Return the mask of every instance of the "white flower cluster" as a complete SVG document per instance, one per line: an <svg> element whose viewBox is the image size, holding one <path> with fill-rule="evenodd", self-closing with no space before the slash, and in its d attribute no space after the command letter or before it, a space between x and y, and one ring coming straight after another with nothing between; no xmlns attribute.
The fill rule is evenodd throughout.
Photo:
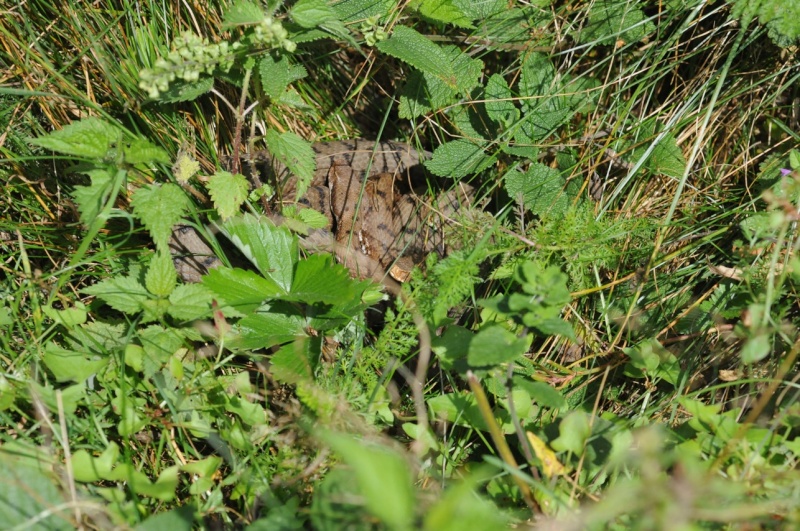
<svg viewBox="0 0 800 531"><path fill-rule="evenodd" d="M160 93L167 91L170 83L178 79L189 82L197 81L202 73L211 74L217 67L226 72L233 66L233 52L241 46L239 43L230 44L225 41L215 44L209 44L208 39L203 39L191 32L184 32L174 40L172 51L164 58L158 59L152 69L143 69L140 73L139 88L147 92L149 97L155 99L159 97Z"/></svg>

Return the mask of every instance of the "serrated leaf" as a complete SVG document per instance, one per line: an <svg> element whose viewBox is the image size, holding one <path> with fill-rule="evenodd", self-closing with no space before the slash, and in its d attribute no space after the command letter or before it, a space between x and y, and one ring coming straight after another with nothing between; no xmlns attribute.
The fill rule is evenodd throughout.
<svg viewBox="0 0 800 531"><path fill-rule="evenodd" d="M269 151L274 158L286 165L289 170L297 177L296 195L298 199L304 195L313 177L316 166L316 157L310 143L293 133L287 132L280 134L270 128L265 136L266 141Z"/></svg>
<svg viewBox="0 0 800 531"><path fill-rule="evenodd" d="M322 303L334 305L341 305L358 298L360 294L359 289L359 284L351 279L348 269L336 263L330 255L316 254L298 262L291 291L285 300L295 300L310 303Z"/></svg>
<svg viewBox="0 0 800 531"><path fill-rule="evenodd" d="M661 141L654 147L647 165L649 169L655 173L666 175L675 178L680 178L684 173L686 166L686 161L682 151L673 135L667 134L661 138Z"/></svg>
<svg viewBox="0 0 800 531"><path fill-rule="evenodd" d="M588 23L576 35L578 42L583 43L590 43L606 45L614 45L620 42L624 44L637 42L653 32L655 28L654 24L647 20L643 12L637 7L638 3L625 0L603 0L595 4L589 11Z"/></svg>
<svg viewBox="0 0 800 531"><path fill-rule="evenodd" d="M213 88L214 78L211 76L203 75L196 81L191 82L181 81L175 81L171 83L167 91L161 93L158 99L163 102L174 103L189 101L196 99L204 94L208 93Z"/></svg>
<svg viewBox="0 0 800 531"><path fill-rule="evenodd" d="M207 184L207 188L212 199L216 210L222 219L224 220L238 213L241 206L247 198L249 189L249 184L247 178L240 174L234 175L228 172L220 171L210 177Z"/></svg>
<svg viewBox="0 0 800 531"><path fill-rule="evenodd" d="M194 160L188 153L181 151L172 169L173 175L179 183L185 183L189 181L189 179L198 173L200 169L200 165L198 161Z"/></svg>
<svg viewBox="0 0 800 531"><path fill-rule="evenodd" d="M73 200L77 203L78 209L80 213L80 220L83 225L88 226L95 220L103 208L106 196L111 192L112 186L112 175L105 170L99 169L93 169L83 172L90 176L91 185L87 186L76 186L72 193Z"/></svg>
<svg viewBox="0 0 800 531"><path fill-rule="evenodd" d="M124 142L123 149L124 161L129 164L146 164L159 163L166 164L170 162L169 155L161 148L155 145L149 141L143 138L137 138L132 141Z"/></svg>
<svg viewBox="0 0 800 531"><path fill-rule="evenodd" d="M298 218L309 227L315 229L321 229L327 227L329 223L328 218L323 214L312 208L302 208L297 214Z"/></svg>
<svg viewBox="0 0 800 531"><path fill-rule="evenodd" d="M213 299L213 294L209 289L202 285L194 284L185 284L176 287L169 297L170 304L167 313L176 319L186 321L194 320L208 317L210 312Z"/></svg>
<svg viewBox="0 0 800 531"><path fill-rule="evenodd" d="M458 27L469 29L474 29L473 25L460 6L456 4L453 0L423 0L419 8L420 14L430 20L446 24L451 24Z"/></svg>
<svg viewBox="0 0 800 531"><path fill-rule="evenodd" d="M320 342L311 340L316 338L299 337L296 341L287 344L282 347L270 358L271 372L278 381L290 384L296 384L301 381L310 381L314 373L316 362L320 357Z"/></svg>
<svg viewBox="0 0 800 531"><path fill-rule="evenodd" d="M328 21L337 19L335 13L325 0L300 0L290 9L290 15L296 24L304 28L313 28Z"/></svg>
<svg viewBox="0 0 800 531"><path fill-rule="evenodd" d="M343 0L334 3L331 7L335 12L338 19L346 23L362 21L368 18L376 17L381 18L389 13L396 4L395 0Z"/></svg>
<svg viewBox="0 0 800 531"><path fill-rule="evenodd" d="M497 325L493 325L483 329L470 340L467 361L472 367L492 367L515 360L526 353L529 342L524 338L518 338L512 333Z"/></svg>
<svg viewBox="0 0 800 531"><path fill-rule="evenodd" d="M253 25L258 24L265 19L265 14L257 4L248 0L240 0L235 2L226 10L222 25L222 29L227 29L238 26L247 25Z"/></svg>
<svg viewBox="0 0 800 531"><path fill-rule="evenodd" d="M401 60L422 71L438 78L451 88L456 89L457 85L456 73L453 66L442 49L417 31L405 26L396 26L390 38L384 41L377 43L376 47L382 52Z"/></svg>
<svg viewBox="0 0 800 531"><path fill-rule="evenodd" d="M580 189L579 183L571 181L568 183L558 170L540 163L533 163L525 173L513 168L503 176L504 187L511 198L522 201L527 210L541 215L560 216L569 208Z"/></svg>
<svg viewBox="0 0 800 531"><path fill-rule="evenodd" d="M88 118L68 125L60 130L52 132L45 136L28 140L30 143L55 151L69 155L94 159L101 159L106 156L112 145L120 139L121 133L117 127L97 118Z"/></svg>
<svg viewBox="0 0 800 531"><path fill-rule="evenodd" d="M443 144L436 148L430 160L424 161L424 166L435 175L457 179L476 172L490 164L491 160L485 153L482 147L465 140L457 140Z"/></svg>
<svg viewBox="0 0 800 531"><path fill-rule="evenodd" d="M117 277L104 280L96 284L83 289L82 292L97 297L114 309L129 315L133 315L142 311L144 302L150 299L150 294L142 284L135 278L128 276L124 277Z"/></svg>
<svg viewBox="0 0 800 531"><path fill-rule="evenodd" d="M504 78L498 74L493 74L486 83L485 92L485 107L488 116L506 129L510 127L519 120L520 112L512 100L512 94L510 89Z"/></svg>
<svg viewBox="0 0 800 531"><path fill-rule="evenodd" d="M476 20L485 18L508 9L508 2L505 0L482 0L478 2L471 0L452 0L453 5L460 11L470 20Z"/></svg>
<svg viewBox="0 0 800 531"><path fill-rule="evenodd" d="M202 280L203 285L223 299L227 305L231 306L240 312L247 313L252 312L266 300L286 293L272 278L266 278L254 272L241 269L222 267L212 269Z"/></svg>
<svg viewBox="0 0 800 531"><path fill-rule="evenodd" d="M522 106L527 113L536 110L541 104L542 96L551 94L555 79L555 68L549 58L543 54L536 52L528 55L523 62L521 70L519 85L519 94Z"/></svg>
<svg viewBox="0 0 800 531"><path fill-rule="evenodd" d="M146 227L158 249L165 249L172 232L172 227L185 215L190 205L189 200L179 186L172 183L161 184L155 184L138 189L133 195L131 202L135 215Z"/></svg>
<svg viewBox="0 0 800 531"><path fill-rule="evenodd" d="M260 77L262 89L266 95L276 101L285 91L289 83L289 65L288 58L283 54L278 55L277 59L273 54L269 53L263 55L258 64L258 70Z"/></svg>
<svg viewBox="0 0 800 531"><path fill-rule="evenodd" d="M170 253L165 251L159 251L152 259L149 265L145 278L145 286L150 293L157 297L163 298L168 296L173 290L177 283L177 274Z"/></svg>
<svg viewBox="0 0 800 531"><path fill-rule="evenodd" d="M531 381L526 381L524 387L528 392L536 404L545 407L553 409L562 409L567 407L567 403L561 393L545 382Z"/></svg>
<svg viewBox="0 0 800 531"><path fill-rule="evenodd" d="M277 227L269 221L249 214L242 217L231 218L221 225L222 231L234 244L256 267L263 276L272 280L279 286L284 293L288 293L291 288L294 266L298 257L298 246L296 238L284 227Z"/></svg>
<svg viewBox="0 0 800 531"><path fill-rule="evenodd" d="M293 309L294 313L264 310L243 318L238 324L240 335L234 342L236 347L244 349L254 349L267 348L290 341L301 336L306 336L306 320Z"/></svg>

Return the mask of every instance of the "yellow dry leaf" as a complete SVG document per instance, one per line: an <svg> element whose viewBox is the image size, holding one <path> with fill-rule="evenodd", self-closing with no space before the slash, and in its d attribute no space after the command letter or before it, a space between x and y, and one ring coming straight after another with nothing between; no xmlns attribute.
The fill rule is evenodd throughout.
<svg viewBox="0 0 800 531"><path fill-rule="evenodd" d="M558 460L554 452L548 447L546 443L537 436L530 432L526 432L527 437L537 457L542 463L542 472L548 479L554 476L564 474L566 469Z"/></svg>

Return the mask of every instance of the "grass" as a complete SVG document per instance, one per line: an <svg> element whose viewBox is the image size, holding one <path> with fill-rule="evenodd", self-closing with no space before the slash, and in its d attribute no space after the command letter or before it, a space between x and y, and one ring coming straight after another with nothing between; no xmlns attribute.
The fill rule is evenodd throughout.
<svg viewBox="0 0 800 531"><path fill-rule="evenodd" d="M147 323L147 312L120 310L98 286L158 268L150 231L130 202L137 190L174 180L167 163L113 166L125 174L124 188L95 238L86 239L72 193L90 180L69 171L73 161L27 141L91 116L119 124L128 139L143 137L174 161L180 149L194 156L208 175L235 143L243 64L264 54L250 41L231 74L215 73L214 91L186 101L149 101L139 86L140 72L168 54L175 36L189 29L215 43L247 32L221 29L232 8L215 2L201 8L121 1L106 7L30 2L7 10L0 24L0 172L5 180L0 232L3 306L0 310L0 457L6 486L0 514L19 527L45 522L53 528L162 526L327 528L495 528L512 523L570 528L779 528L797 525L797 199L798 93L798 69L791 48L779 48L761 25L731 23L727 3L644 6L629 2L622 20L611 3L555 3L546 10L522 9L471 17L474 26L406 6L385 11L379 26L413 28L462 62L452 86L441 86L423 58L384 44L366 46L364 18L344 19L355 40L311 39L286 57L309 74L292 82L290 100L260 94L257 68L245 102L258 103L241 121L244 145L260 146L267 129L311 139L376 137L405 139L431 151L448 172L481 187L487 216L463 220L453 236L467 246L417 272L402 298L365 310L371 291L330 277L328 308L314 300L273 298L271 309L225 308L185 322L165 312ZM271 328L248 347L236 346L238 329L260 315ZM191 205L200 222L215 214L209 205ZM416 100L411 87L424 78L430 93ZM431 109L401 118L410 101ZM293 271L315 266L312 258L292 262ZM302 21L303 13L291 6L289 20ZM358 297L334 299L339 288Z"/></svg>

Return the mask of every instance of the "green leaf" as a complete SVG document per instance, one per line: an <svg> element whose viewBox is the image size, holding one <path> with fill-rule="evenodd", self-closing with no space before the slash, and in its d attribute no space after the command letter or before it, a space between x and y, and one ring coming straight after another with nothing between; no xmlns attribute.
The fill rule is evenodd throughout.
<svg viewBox="0 0 800 531"><path fill-rule="evenodd" d="M486 83L485 92L485 107L488 116L497 123L507 130L509 128L519 120L520 112L512 100L512 94L510 89L504 78L498 74L493 74Z"/></svg>
<svg viewBox="0 0 800 531"><path fill-rule="evenodd" d="M589 21L580 31L575 32L578 43L590 43L605 45L615 45L620 41L624 44L638 42L655 30L654 24L647 20L643 12L637 7L638 3L627 0L600 0L589 11Z"/></svg>
<svg viewBox="0 0 800 531"><path fill-rule="evenodd" d="M198 173L200 169L200 165L198 161L194 160L188 153L182 151L178 153L178 157L172 169L175 179L180 183L185 183L189 181L189 179Z"/></svg>
<svg viewBox="0 0 800 531"><path fill-rule="evenodd" d="M468 29L475 28L470 20L456 3L452 0L423 0L419 8L419 12L424 17L433 21Z"/></svg>
<svg viewBox="0 0 800 531"><path fill-rule="evenodd" d="M475 428L484 431L488 430L479 409L476 401L474 395L465 393L449 393L447 394L437 395L427 400L426 403L430 410L432 419L445 420L461 426L466 426Z"/></svg>
<svg viewBox="0 0 800 531"><path fill-rule="evenodd" d="M473 332L460 326L448 326L442 336L437 336L432 338L432 350L439 359L445 369L453 369L456 363L460 360L466 358L469 349L470 343L475 336Z"/></svg>
<svg viewBox="0 0 800 531"><path fill-rule="evenodd" d="M145 286L150 293L157 297L163 298L169 296L174 289L177 283L177 272L173 263L170 253L166 251L159 251L152 259L149 265L145 278Z"/></svg>
<svg viewBox="0 0 800 531"><path fill-rule="evenodd" d="M298 262L291 291L285 300L296 300L308 303L314 303L319 302L334 305L339 305L347 303L359 297L364 285L352 280L348 269L334 261L332 255L322 254L316 254Z"/></svg>
<svg viewBox="0 0 800 531"><path fill-rule="evenodd" d="M94 159L103 159L114 144L121 138L121 132L117 127L97 118L88 118L68 125L60 130L52 132L45 136L29 140L30 143L55 151L69 155Z"/></svg>
<svg viewBox="0 0 800 531"><path fill-rule="evenodd" d="M525 380L519 381L515 380L515 384L525 389L530 395L536 404L545 407L553 409L563 409L567 407L566 401L562 394L550 385L544 382Z"/></svg>
<svg viewBox="0 0 800 531"><path fill-rule="evenodd" d="M492 161L484 152L483 147L464 140L458 140L445 143L436 148L431 159L424 162L424 166L435 175L451 177L457 179L477 172L486 167Z"/></svg>
<svg viewBox="0 0 800 531"><path fill-rule="evenodd" d="M401 60L418 69L441 80L451 88L456 89L457 85L456 73L452 64L442 49L420 33L408 27L400 25L396 27L389 39L378 43L376 47L382 52Z"/></svg>
<svg viewBox="0 0 800 531"><path fill-rule="evenodd" d="M524 173L519 171L516 167L508 171L503 177L504 186L510 197L516 200L521 200L527 210L536 213L541 216L546 215L557 217L563 215L571 205L580 189L580 183L576 180L567 182L559 170L540 163L533 163Z"/></svg>
<svg viewBox="0 0 800 531"><path fill-rule="evenodd" d="M96 296L115 310L131 315L137 314L142 311L144 302L150 299L151 295L138 279L131 276L117 277L104 280L96 284L83 289L82 293Z"/></svg>
<svg viewBox="0 0 800 531"><path fill-rule="evenodd" d="M248 313L259 307L265 300L282 295L286 293L271 277L263 277L252 271L248 271L236 268L219 267L210 271L202 280L203 285L212 291L225 301L225 303L244 313Z"/></svg>
<svg viewBox="0 0 800 531"><path fill-rule="evenodd" d="M88 312L85 305L81 302L77 301L74 307L68 307L61 310L56 309L49 305L42 308L43 312L56 323L66 328L71 329L86 322L88 316ZM9 315L7 324L11 324L11 320Z"/></svg>
<svg viewBox="0 0 800 531"><path fill-rule="evenodd" d="M322 24L327 21L336 20L336 14L325 0L300 0L290 9L290 15L294 21L300 26L304 28L313 28Z"/></svg>
<svg viewBox="0 0 800 531"><path fill-rule="evenodd" d="M148 140L141 138L135 138L134 140L124 143L123 150L123 157L125 162L132 165L141 164L148 164L157 163L168 164L170 161L169 155L161 148L155 145Z"/></svg>
<svg viewBox="0 0 800 531"><path fill-rule="evenodd" d="M100 169L95 169L83 172L89 175L91 182L90 186L76 186L72 193L73 200L77 203L81 222L84 226L88 226L98 217L105 203L106 197L112 190L112 176L108 171Z"/></svg>
<svg viewBox="0 0 800 531"><path fill-rule="evenodd" d="M270 154L278 161L286 165L289 170L297 177L296 192L296 199L301 198L305 193L313 177L316 166L316 158L310 143L304 140L294 133L288 132L280 134L270 128L265 137Z"/></svg>
<svg viewBox="0 0 800 531"><path fill-rule="evenodd" d="M265 218L259 218L249 214L241 217L231 218L222 224L220 228L231 241L256 267L263 276L275 282L285 294L291 290L294 266L298 257L298 245L296 237L289 232L285 227L278 227Z"/></svg>
<svg viewBox="0 0 800 531"><path fill-rule="evenodd" d="M342 0L334 3L331 7L336 13L337 18L346 23L359 22L372 17L381 18L388 14L396 5L395 0Z"/></svg>
<svg viewBox="0 0 800 531"><path fill-rule="evenodd" d="M261 23L265 18L265 14L257 4L248 0L239 0L235 2L226 10L222 25L222 30L244 25L253 25Z"/></svg>
<svg viewBox="0 0 800 531"><path fill-rule="evenodd" d="M220 171L211 176L208 181L207 186L210 195L214 203L215 208L222 219L224 220L239 212L241 206L247 198L249 188L249 184L246 177L240 174L234 175L228 172Z"/></svg>
<svg viewBox="0 0 800 531"><path fill-rule="evenodd" d="M470 365L476 367L494 366L513 361L525 354L530 342L525 338L518 338L512 333L497 325L492 325L481 330L470 342L467 359Z"/></svg>
<svg viewBox="0 0 800 531"><path fill-rule="evenodd" d="M169 103L176 103L194 100L207 93L213 88L214 80L213 76L203 75L196 81L191 82L181 81L177 81L170 83L168 90L161 93L158 100Z"/></svg>
<svg viewBox="0 0 800 531"><path fill-rule="evenodd" d="M478 2L471 0L452 0L453 5L459 9L469 20L475 20L482 19L501 12L508 10L508 2L505 0L482 0Z"/></svg>
<svg viewBox="0 0 800 531"><path fill-rule="evenodd" d="M43 358L43 362L53 374L58 382L64 382L68 381L83 382L92 375L97 373L108 364L110 358L63 349L53 343L48 343L45 348L45 352Z"/></svg>
<svg viewBox="0 0 800 531"><path fill-rule="evenodd" d="M268 307L263 310L242 319L238 325L241 335L235 342L235 346L244 349L251 349L268 348L275 345L284 343L306 335L306 319L296 311L288 309L284 312L280 312Z"/></svg>
<svg viewBox="0 0 800 531"><path fill-rule="evenodd" d="M169 300L170 305L167 310L167 313L176 319L184 321L189 321L208 317L210 312L213 299L213 294L209 289L202 285L194 284L179 285L170 295Z"/></svg>
<svg viewBox="0 0 800 531"><path fill-rule="evenodd" d="M478 493L480 484L487 480L486 471L472 472L472 467L467 477L460 477L459 481L450 483L444 493L439 495L425 514L423 531L459 531L463 530L478 531L490 531L510 528L511 519L507 514L484 496Z"/></svg>
<svg viewBox="0 0 800 531"><path fill-rule="evenodd" d="M368 510L389 528L398 530L411 529L415 516L415 499L410 468L404 457L386 447L356 439L349 435L328 432L320 436L351 467Z"/></svg>
<svg viewBox="0 0 800 531"><path fill-rule="evenodd" d="M576 410L571 412L563 419L559 425L559 437L551 442L551 447L558 452L568 451L575 455L582 455L584 446L591 433L591 429L589 416L585 411Z"/></svg>
<svg viewBox="0 0 800 531"><path fill-rule="evenodd" d="M272 374L278 381L289 384L297 384L298 382L311 380L320 355L320 343L318 339L301 336L280 348L270 359Z"/></svg>
<svg viewBox="0 0 800 531"><path fill-rule="evenodd" d="M523 110L527 113L535 112L541 105L542 97L552 93L554 87L556 75L554 66L547 56L537 52L528 54L523 62L521 70L519 85L519 93Z"/></svg>
<svg viewBox="0 0 800 531"><path fill-rule="evenodd" d="M135 215L146 227L158 249L166 249L174 225L179 222L188 210L190 205L189 199L179 186L172 183L161 184L155 184L138 189L133 195L131 202Z"/></svg>
<svg viewBox="0 0 800 531"><path fill-rule="evenodd" d="M771 345L772 343L770 334L765 333L761 333L747 339L742 348L740 355L743 363L750 364L757 362L768 356L771 351Z"/></svg>
<svg viewBox="0 0 800 531"><path fill-rule="evenodd" d="M262 89L267 96L274 100L279 99L284 93L289 83L289 61L285 54L280 54L276 56L272 54L264 54L258 64L258 70L260 77Z"/></svg>
<svg viewBox="0 0 800 531"><path fill-rule="evenodd" d="M181 507L165 512L160 512L149 517L134 527L134 531L161 531L167 529L171 531L190 531L194 529L195 519L195 508L192 504L188 504Z"/></svg>

